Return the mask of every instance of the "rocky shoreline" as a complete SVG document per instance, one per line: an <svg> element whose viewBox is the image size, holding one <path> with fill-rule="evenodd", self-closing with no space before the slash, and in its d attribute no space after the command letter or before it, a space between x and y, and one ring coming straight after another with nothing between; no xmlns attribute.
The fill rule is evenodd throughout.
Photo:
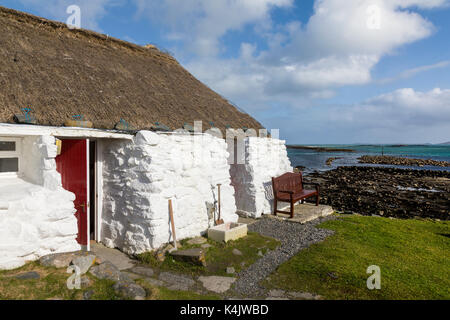
<svg viewBox="0 0 450 320"><path fill-rule="evenodd" d="M340 167L336 169L323 172L314 172L304 177L306 181L321 183L321 203L330 205L336 210L347 213L356 213L364 215L377 215L389 217L406 218L420 217L425 218L432 218L444 220L450 220L450 172L442 171L420 170L389 168L359 167Z"/></svg>
<svg viewBox="0 0 450 320"><path fill-rule="evenodd" d="M372 164L398 165L407 166L418 166L420 167L427 166L450 167L450 162L444 161L440 161L429 159L416 159L400 157L386 156L373 156L365 155L357 159L359 163Z"/></svg>

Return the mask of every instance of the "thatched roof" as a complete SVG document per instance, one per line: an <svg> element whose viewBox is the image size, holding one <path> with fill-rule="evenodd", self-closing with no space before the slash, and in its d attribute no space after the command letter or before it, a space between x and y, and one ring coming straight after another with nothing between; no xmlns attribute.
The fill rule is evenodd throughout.
<svg viewBox="0 0 450 320"><path fill-rule="evenodd" d="M143 47L87 30L69 30L65 24L48 20L6 8L0 6L0 123L14 123L13 116L21 113L21 108L31 107L39 125L61 126L75 115L83 115L85 120L93 122L95 128L112 129L122 118L138 129L148 129L156 122L167 125L172 129L181 128L184 123L193 124L193 120L203 120L203 129L208 129L212 121L217 128L223 129L228 125L234 128L262 128L261 124L247 114L241 112L226 100L196 79L172 57L151 46Z"/></svg>

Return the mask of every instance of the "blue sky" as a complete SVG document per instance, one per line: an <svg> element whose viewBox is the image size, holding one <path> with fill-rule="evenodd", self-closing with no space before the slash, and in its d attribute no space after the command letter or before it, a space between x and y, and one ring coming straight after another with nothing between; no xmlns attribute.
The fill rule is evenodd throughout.
<svg viewBox="0 0 450 320"><path fill-rule="evenodd" d="M280 129L281 137L291 143L318 144L347 143L438 143L450 140L450 6L447 0L200 0L0 0L0 5L65 22L68 16L65 9L72 4L80 5L82 16L82 28L91 29L142 45L152 43L171 52L196 77L252 115L270 129Z"/></svg>

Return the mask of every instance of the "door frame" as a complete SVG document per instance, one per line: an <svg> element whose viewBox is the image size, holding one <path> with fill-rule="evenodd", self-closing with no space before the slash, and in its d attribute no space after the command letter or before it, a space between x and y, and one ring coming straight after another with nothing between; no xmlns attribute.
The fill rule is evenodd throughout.
<svg viewBox="0 0 450 320"><path fill-rule="evenodd" d="M102 139L95 139L96 144L95 167L95 187L96 191L95 198L96 202L95 207L95 237L94 241L101 242L102 236L102 232L101 228L103 220L102 218L103 208L103 147L104 147Z"/></svg>
<svg viewBox="0 0 450 320"><path fill-rule="evenodd" d="M90 165L90 139L85 139L86 141L86 177L87 175L86 181L87 185L86 187L87 197L86 195L87 201L87 231L87 246L86 251L90 251L90 213L91 209L90 200Z"/></svg>
<svg viewBox="0 0 450 320"><path fill-rule="evenodd" d="M102 234L101 229L103 218L102 220L103 204L103 143L102 139L91 139L83 137L56 137L62 140L86 140L86 180L87 184L86 188L87 192L87 242L87 246L82 245L82 249L89 251L91 250L90 241L94 240L100 243ZM94 211L95 222L94 239L91 239L91 229L90 225L91 219L91 210L90 191L91 187L90 174L90 142L95 140L95 163L94 167L95 169L93 186L95 189L95 213Z"/></svg>

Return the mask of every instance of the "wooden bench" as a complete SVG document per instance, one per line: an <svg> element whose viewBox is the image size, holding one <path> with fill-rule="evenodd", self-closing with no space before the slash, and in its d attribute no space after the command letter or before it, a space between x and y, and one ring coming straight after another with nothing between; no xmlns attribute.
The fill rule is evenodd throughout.
<svg viewBox="0 0 450 320"><path fill-rule="evenodd" d="M272 179L272 184L274 196L274 215L277 215L277 213L283 213L290 214L291 218L295 217L294 216L294 207L295 203L301 200L304 202L304 199L315 196L316 198L316 206L320 205L319 204L320 198L319 194L320 192L320 186L315 183L303 183L302 173L286 173L278 177ZM279 202L286 202L290 203L290 211L280 211L277 206ZM310 190L304 189L304 185L315 185L315 190Z"/></svg>

